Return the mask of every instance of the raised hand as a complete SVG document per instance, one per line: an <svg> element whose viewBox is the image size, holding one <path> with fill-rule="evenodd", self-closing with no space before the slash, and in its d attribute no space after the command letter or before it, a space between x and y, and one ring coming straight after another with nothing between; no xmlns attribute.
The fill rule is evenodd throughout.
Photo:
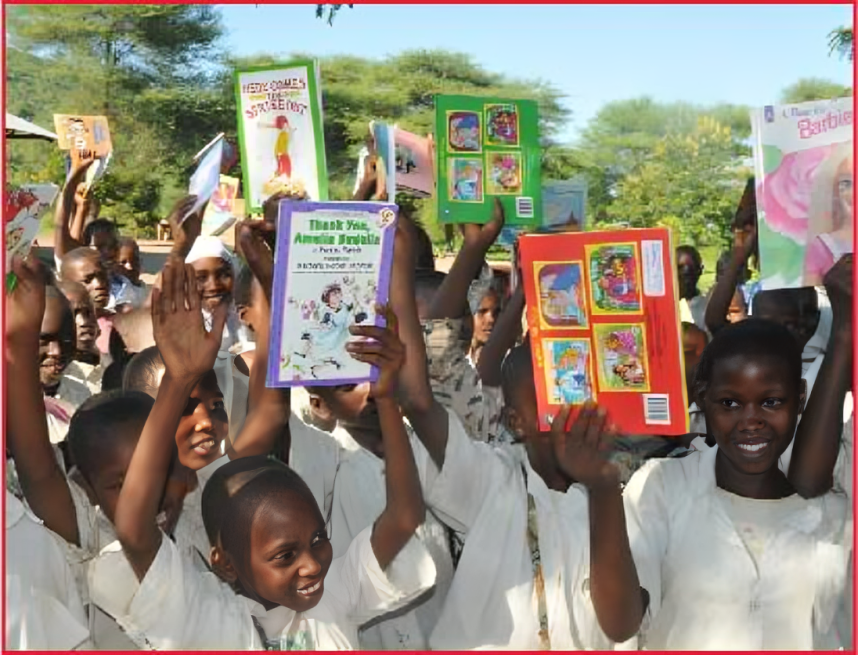
<svg viewBox="0 0 858 655"><path fill-rule="evenodd" d="M462 229L465 243L466 246L477 247L486 250L495 242L504 226L505 222L505 215L502 204L498 198L495 198L492 213L492 217L490 221L484 225L468 224L463 225Z"/></svg>
<svg viewBox="0 0 858 655"><path fill-rule="evenodd" d="M397 390L399 373L405 361L405 348L398 335L398 321L396 315L389 306L377 306L376 312L386 318L386 327L366 326L355 325L350 327L351 334L368 340L351 342L346 345L346 349L354 359L377 367L379 371L378 380L371 385L371 391L374 398L393 398Z"/></svg>
<svg viewBox="0 0 858 655"><path fill-rule="evenodd" d="M38 341L46 305L45 290L45 269L35 256L31 256L25 260L18 256L14 256L12 262L12 270L16 276L16 285L13 291L7 295L6 314L6 337L10 342L22 338L31 338Z"/></svg>
<svg viewBox="0 0 858 655"><path fill-rule="evenodd" d="M192 208L198 198L192 194L177 201L167 219L170 225L174 243L173 251L183 258L189 253L196 239L201 235L202 209L189 216L186 215Z"/></svg>
<svg viewBox="0 0 858 655"><path fill-rule="evenodd" d="M267 221L257 221L252 220L239 223L239 239L241 250L253 274L261 284L270 304L272 291L274 256L274 241L276 234L276 225Z"/></svg>
<svg viewBox="0 0 858 655"><path fill-rule="evenodd" d="M571 413L571 406L563 407L554 420L549 434L558 464L565 475L592 490L619 486L620 471L605 455L614 436L611 431L606 429L607 414L593 403L587 403L580 411L569 431L566 427Z"/></svg>
<svg viewBox="0 0 858 655"><path fill-rule="evenodd" d="M831 303L834 327L851 335L852 324L853 274L853 254L846 254L827 273L823 281Z"/></svg>
<svg viewBox="0 0 858 655"><path fill-rule="evenodd" d="M213 368L220 346L228 309L222 305L214 309L213 326L211 333L206 331L201 310L199 293L197 289L193 267L185 264L176 257L171 257L162 273L161 289L154 288L151 306L154 338L169 375L176 380L197 380Z"/></svg>

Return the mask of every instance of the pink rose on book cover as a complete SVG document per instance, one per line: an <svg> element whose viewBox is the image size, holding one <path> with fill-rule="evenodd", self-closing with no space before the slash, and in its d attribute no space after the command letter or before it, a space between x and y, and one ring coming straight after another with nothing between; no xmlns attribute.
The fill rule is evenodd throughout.
<svg viewBox="0 0 858 655"><path fill-rule="evenodd" d="M777 169L765 177L762 192L764 210L767 224L774 231L790 237L800 243L804 243L807 231L813 181L817 168L830 154L831 146L824 146L786 154Z"/></svg>

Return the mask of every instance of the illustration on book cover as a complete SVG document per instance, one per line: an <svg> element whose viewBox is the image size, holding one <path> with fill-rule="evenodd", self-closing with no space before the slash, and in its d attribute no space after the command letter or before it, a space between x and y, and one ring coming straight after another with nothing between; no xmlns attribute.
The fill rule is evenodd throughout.
<svg viewBox="0 0 858 655"><path fill-rule="evenodd" d="M455 201L481 203L483 202L483 168L482 161L478 159L450 159L449 164L449 188L450 199Z"/></svg>
<svg viewBox="0 0 858 655"><path fill-rule="evenodd" d="M454 152L481 152L480 131L480 118L477 113L465 111L448 112L448 145L450 150Z"/></svg>
<svg viewBox="0 0 858 655"><path fill-rule="evenodd" d="M581 404L593 396L593 388L591 376L590 343L588 339L547 339L542 342L544 361L544 366L549 403L557 405Z"/></svg>
<svg viewBox="0 0 858 655"><path fill-rule="evenodd" d="M645 392L649 390L647 374L645 336L645 325L640 324L617 325L613 324L594 324L593 338L595 346L600 391L626 391Z"/></svg>
<svg viewBox="0 0 858 655"><path fill-rule="evenodd" d="M635 243L591 246L586 248L592 298L592 310L594 314L617 314L640 313L641 307L639 276L639 257Z"/></svg>
<svg viewBox="0 0 858 655"><path fill-rule="evenodd" d="M501 104L494 104L485 106L486 144L490 146L503 147L519 147L519 125L517 108L513 105Z"/></svg>
<svg viewBox="0 0 858 655"><path fill-rule="evenodd" d="M581 261L568 263L535 264L535 271L539 289L540 306L543 328L586 328L588 324L584 298Z"/></svg>

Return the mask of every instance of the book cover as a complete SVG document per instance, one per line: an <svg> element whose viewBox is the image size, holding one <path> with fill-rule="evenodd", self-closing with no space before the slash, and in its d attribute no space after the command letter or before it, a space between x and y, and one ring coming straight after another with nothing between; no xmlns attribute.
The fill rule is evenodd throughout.
<svg viewBox="0 0 858 655"><path fill-rule="evenodd" d="M272 66L235 70L235 90L245 199L250 212L261 212L264 200L281 190L290 193L305 193L312 201L327 200L328 193L319 69L317 63L312 61L296 61Z"/></svg>
<svg viewBox="0 0 858 655"><path fill-rule="evenodd" d="M384 123L373 121L370 125L370 131L373 140L375 152L378 158L376 167L379 191L384 190L387 195L387 202L394 202L397 188L397 174L395 158L395 141L394 128Z"/></svg>
<svg viewBox="0 0 858 655"><path fill-rule="evenodd" d="M79 155L79 151L90 150L96 158L103 158L112 152L112 143L107 118L103 116L90 116L54 114L55 129L58 136L58 145L61 150L69 150L74 162Z"/></svg>
<svg viewBox="0 0 858 655"><path fill-rule="evenodd" d="M239 184L238 178L220 175L218 184L214 192L211 196L202 220L201 233L206 236L219 236L225 232L240 219L241 214L237 213L236 203L238 194Z"/></svg>
<svg viewBox="0 0 858 655"><path fill-rule="evenodd" d="M853 98L848 98L766 107L751 112L757 206L761 282L764 289L789 288L820 285L825 274L841 256L853 251Z"/></svg>
<svg viewBox="0 0 858 655"><path fill-rule="evenodd" d="M15 282L14 275L11 271L12 256L27 256L38 234L40 225L40 218L53 203L59 193L59 187L52 184L35 184L18 187L6 186L4 201L5 251L7 290L13 289Z"/></svg>
<svg viewBox="0 0 858 655"><path fill-rule="evenodd" d="M394 153L396 180L396 188L417 197L431 197L435 190L435 184L432 141L428 138L403 130L396 126L394 130Z"/></svg>
<svg viewBox="0 0 858 655"><path fill-rule="evenodd" d="M197 168L190 179L189 188L189 195L197 196L194 204L180 222L196 212L206 204L217 190L220 182L220 173L223 160L224 142L221 135L215 141L204 149L205 154L200 157Z"/></svg>
<svg viewBox="0 0 858 655"><path fill-rule="evenodd" d="M268 387L323 386L357 384L377 379L377 369L352 358L344 348L350 339L349 326L353 324L383 325L383 317L376 315L375 305L387 303L388 297L397 212L396 205L384 203L329 202L300 202L282 201L279 210L272 304L271 350L269 356L267 382Z"/></svg>
<svg viewBox="0 0 858 655"><path fill-rule="evenodd" d="M586 226L585 217L588 185L585 179L574 179L563 181L548 181L544 183L542 188L543 212L539 222L539 228L551 228L570 224L575 227L570 231L584 231ZM505 226L497 240L498 245L510 248L522 232L522 228L513 226Z"/></svg>
<svg viewBox="0 0 858 655"><path fill-rule="evenodd" d="M580 405L590 398L606 409L614 423L626 434L678 436L688 432L688 410L673 246L668 228L651 228L582 233L526 234L518 242L526 304L526 316L531 340L540 427L545 432L562 405Z"/></svg>
<svg viewBox="0 0 858 655"><path fill-rule="evenodd" d="M542 213L541 180L541 150L539 141L538 108L536 101L437 95L435 101L436 145L439 220L445 223L484 223L490 219L493 198L499 198L504 206L507 225L536 225Z"/></svg>

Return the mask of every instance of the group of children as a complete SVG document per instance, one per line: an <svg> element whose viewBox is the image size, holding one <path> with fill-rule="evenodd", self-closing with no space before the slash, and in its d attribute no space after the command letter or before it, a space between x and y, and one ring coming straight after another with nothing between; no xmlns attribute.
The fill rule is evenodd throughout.
<svg viewBox="0 0 858 655"><path fill-rule="evenodd" d="M841 258L818 289L757 292L747 320L727 320L746 246L731 259L706 304L699 300L700 255L684 247L677 254L681 286L693 319L683 326L692 434L676 439L620 435L602 408L592 404L562 410L548 433L539 431L530 344L521 322L526 304L520 287L505 291L484 263L505 222L499 204L485 225L465 225L463 244L449 273L436 272L429 238L409 216L399 216L385 328L351 326L347 352L380 371L375 383L285 391L266 387L275 222L278 195L268 200L265 220L241 223L238 258L216 239L199 236L199 214L181 223L170 258L151 289L140 283L140 254L75 194L86 165L73 171L57 208L57 274L51 274L34 258L12 261L19 285L7 297L6 647L31 649L404 650L498 649L851 649L852 461L852 257ZM175 207L184 216L189 198Z"/></svg>

